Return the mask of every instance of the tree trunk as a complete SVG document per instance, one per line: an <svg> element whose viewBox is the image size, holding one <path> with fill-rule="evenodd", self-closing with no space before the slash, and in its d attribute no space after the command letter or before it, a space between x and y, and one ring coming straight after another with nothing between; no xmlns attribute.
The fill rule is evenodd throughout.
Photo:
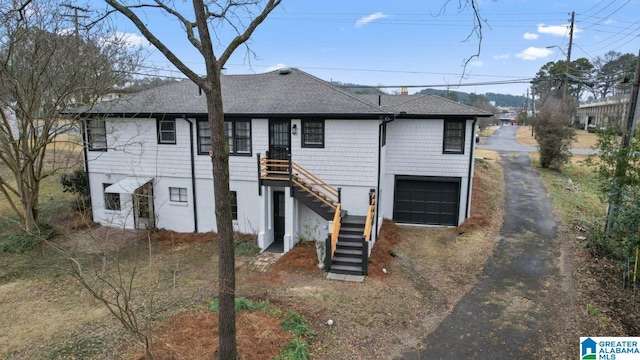
<svg viewBox="0 0 640 360"><path fill-rule="evenodd" d="M20 176L16 178L18 188L20 192L20 202L22 209L23 219L22 217L24 230L30 233L37 233L38 229L37 225L39 213L38 209L39 203L38 199L39 189L39 181L29 174L24 172Z"/></svg>
<svg viewBox="0 0 640 360"><path fill-rule="evenodd" d="M219 71L208 72L211 88L207 90L207 101L211 138L212 162L214 186L215 208L216 221L218 233L219 261L219 351L218 355L219 359L237 359L235 312L235 264L233 230L229 191L229 150L224 125L224 118Z"/></svg>

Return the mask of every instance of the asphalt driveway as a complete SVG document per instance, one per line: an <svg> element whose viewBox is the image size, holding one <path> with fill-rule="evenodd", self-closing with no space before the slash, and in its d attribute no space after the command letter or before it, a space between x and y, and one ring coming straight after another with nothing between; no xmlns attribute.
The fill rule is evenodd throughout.
<svg viewBox="0 0 640 360"><path fill-rule="evenodd" d="M558 304L570 297L571 285L570 271L563 260L563 247L556 238L557 226L551 202L538 174L531 164L529 157L529 148L514 142L515 127L503 127L495 135L487 139L486 146L498 150L501 154L506 186L506 211L497 248L486 264L483 276L455 307L452 313L444 319L437 329L428 335L416 350L403 354L403 359L529 359L538 358L538 351L549 323L561 318Z"/></svg>

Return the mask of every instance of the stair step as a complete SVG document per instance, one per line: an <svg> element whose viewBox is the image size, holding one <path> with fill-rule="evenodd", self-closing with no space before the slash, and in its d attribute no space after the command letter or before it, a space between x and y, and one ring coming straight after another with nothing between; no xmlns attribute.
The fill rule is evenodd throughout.
<svg viewBox="0 0 640 360"><path fill-rule="evenodd" d="M350 257L336 256L333 257L332 262L333 264L350 265L361 265L362 263L362 259Z"/></svg>
<svg viewBox="0 0 640 360"><path fill-rule="evenodd" d="M352 215L348 215L341 220L342 224L356 224L360 225L364 227L364 226L366 222L366 217L364 216Z"/></svg>
<svg viewBox="0 0 640 360"><path fill-rule="evenodd" d="M362 236L363 236L362 232L356 234L352 234L346 233L348 234L343 234L341 231L338 235L338 240L351 241L357 241L361 242L362 240Z"/></svg>
<svg viewBox="0 0 640 360"><path fill-rule="evenodd" d="M364 228L360 228L348 227L341 226L339 234L345 234L354 235L358 235L356 234L362 235L364 231Z"/></svg>
<svg viewBox="0 0 640 360"><path fill-rule="evenodd" d="M337 246L334 254L334 258L336 256L356 256L361 257L362 255L362 251L361 249L359 250L347 248L339 248Z"/></svg>
<svg viewBox="0 0 640 360"><path fill-rule="evenodd" d="M341 274L356 275L362 275L362 267L360 266L337 265L336 265L332 265L329 272Z"/></svg>
<svg viewBox="0 0 640 360"><path fill-rule="evenodd" d="M336 248L347 249L362 249L363 245L361 241L356 242L354 241L338 241L337 245L336 243Z"/></svg>

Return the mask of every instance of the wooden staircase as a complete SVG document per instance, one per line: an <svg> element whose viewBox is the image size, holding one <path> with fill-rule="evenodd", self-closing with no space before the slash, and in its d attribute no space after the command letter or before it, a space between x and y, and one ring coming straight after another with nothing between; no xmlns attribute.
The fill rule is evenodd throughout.
<svg viewBox="0 0 640 360"><path fill-rule="evenodd" d="M368 243L363 241L363 233L365 228L366 216L359 216L347 215L342 218L341 225L335 250L329 271L333 273L355 275L361 275L366 274L366 270L368 258Z"/></svg>
<svg viewBox="0 0 640 360"><path fill-rule="evenodd" d="M353 275L366 275L368 262L370 241L375 205L375 189L372 189L369 195L369 208L367 216L359 216L347 215L347 211L342 209L341 202L341 189L333 187L290 159L286 160L263 158L258 153L258 162L259 190L261 195L261 185L290 186L292 196L325 219L334 223L326 242L326 248L325 269L333 273Z"/></svg>
<svg viewBox="0 0 640 360"><path fill-rule="evenodd" d="M297 178L294 174L294 182L292 188L293 197L297 199L326 220L332 220L334 216L336 208L339 202L316 190L311 186L309 186L304 180Z"/></svg>

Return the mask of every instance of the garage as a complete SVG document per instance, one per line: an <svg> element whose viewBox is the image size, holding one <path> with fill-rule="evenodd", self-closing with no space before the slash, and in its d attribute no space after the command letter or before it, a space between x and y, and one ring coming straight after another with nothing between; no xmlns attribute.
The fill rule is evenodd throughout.
<svg viewBox="0 0 640 360"><path fill-rule="evenodd" d="M449 225L454 226L458 225L458 220L461 178L426 177L416 176L404 176L396 175L395 182L394 220L399 223L423 224L428 225Z"/></svg>

